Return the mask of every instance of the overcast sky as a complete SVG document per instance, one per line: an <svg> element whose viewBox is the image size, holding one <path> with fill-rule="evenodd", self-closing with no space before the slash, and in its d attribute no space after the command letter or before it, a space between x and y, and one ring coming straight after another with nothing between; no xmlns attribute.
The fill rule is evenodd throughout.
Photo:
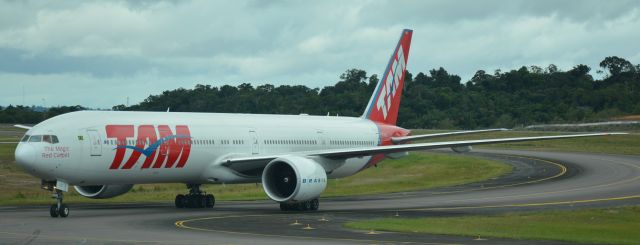
<svg viewBox="0 0 640 245"><path fill-rule="evenodd" d="M482 69L492 72L496 69L508 70L522 66L536 65L545 67L552 62L565 71L577 64L586 64L597 70L597 65L604 57L615 55L640 64L640 1L393 1L133 1L0 1L0 105L17 104L54 106L59 105L82 105L95 108L110 108L114 105L125 104L128 96L131 104L138 103L149 95L180 87L191 88L196 84L235 85L245 82L255 84L303 84L312 88L334 84L345 70L352 68L364 69L370 74L381 74L403 28L414 29L408 68L413 74L442 66L451 73L460 75L465 82L478 70Z"/></svg>

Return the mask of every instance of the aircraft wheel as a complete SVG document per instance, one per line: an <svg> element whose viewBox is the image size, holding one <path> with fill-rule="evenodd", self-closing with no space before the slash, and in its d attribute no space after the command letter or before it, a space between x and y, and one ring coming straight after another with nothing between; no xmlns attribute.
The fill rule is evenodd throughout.
<svg viewBox="0 0 640 245"><path fill-rule="evenodd" d="M310 201L310 210L311 210L315 211L319 209L319 201L318 199L314 199Z"/></svg>
<svg viewBox="0 0 640 245"><path fill-rule="evenodd" d="M191 195L186 195L185 198L186 201L185 202L186 205L184 206L187 208L194 208L196 203L195 202L195 198Z"/></svg>
<svg viewBox="0 0 640 245"><path fill-rule="evenodd" d="M57 210L60 217L64 217L63 218L68 216L70 211L68 206L65 204L63 204L61 205L59 210Z"/></svg>
<svg viewBox="0 0 640 245"><path fill-rule="evenodd" d="M54 218L58 217L59 213L58 214L58 209L56 204L50 206L50 216Z"/></svg>
<svg viewBox="0 0 640 245"><path fill-rule="evenodd" d="M176 208L184 208L185 206L185 196L181 194L180 194L176 196L175 200L175 204Z"/></svg>
<svg viewBox="0 0 640 245"><path fill-rule="evenodd" d="M298 205L297 203L286 203L282 202L284 203L280 203L280 207L281 211L290 211L297 210L299 206Z"/></svg>
<svg viewBox="0 0 640 245"><path fill-rule="evenodd" d="M304 211L311 210L311 205L310 201L306 201L299 203L299 207L301 211Z"/></svg>
<svg viewBox="0 0 640 245"><path fill-rule="evenodd" d="M210 194L209 194L205 196L206 202L206 207L209 208L213 208L215 204L215 199L214 195Z"/></svg>
<svg viewBox="0 0 640 245"><path fill-rule="evenodd" d="M207 199L205 195L198 195L196 201L197 199L198 208L203 208L207 207Z"/></svg>

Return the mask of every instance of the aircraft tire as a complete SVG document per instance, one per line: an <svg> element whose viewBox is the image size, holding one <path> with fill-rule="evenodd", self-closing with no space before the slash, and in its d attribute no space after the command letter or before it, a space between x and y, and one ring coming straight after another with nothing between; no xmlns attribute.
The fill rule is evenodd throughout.
<svg viewBox="0 0 640 245"><path fill-rule="evenodd" d="M283 202L281 203L280 204L280 210L283 211L289 211L294 210L298 207L294 206L297 204L291 204Z"/></svg>
<svg viewBox="0 0 640 245"><path fill-rule="evenodd" d="M186 206L185 203L185 196L181 194L177 195L176 194L175 203L176 208L184 208Z"/></svg>
<svg viewBox="0 0 640 245"><path fill-rule="evenodd" d="M187 195L185 196L186 202L186 203L185 207L190 208L195 208L196 206L196 202L195 198L191 195Z"/></svg>
<svg viewBox="0 0 640 245"><path fill-rule="evenodd" d="M310 210L317 211L319 208L319 201L318 199L314 199L308 202L310 202Z"/></svg>
<svg viewBox="0 0 640 245"><path fill-rule="evenodd" d="M206 205L204 205L208 208L213 208L215 204L215 199L214 195L210 194L209 194L205 196L206 201Z"/></svg>
<svg viewBox="0 0 640 245"><path fill-rule="evenodd" d="M68 216L70 212L69 207L65 204L63 204L61 205L59 210L57 210L59 215L59 216L64 218Z"/></svg>
<svg viewBox="0 0 640 245"><path fill-rule="evenodd" d="M58 209L56 204L54 204L50 206L50 216L54 218L58 217L59 213L58 214Z"/></svg>
<svg viewBox="0 0 640 245"><path fill-rule="evenodd" d="M309 201L306 201L299 203L299 209L302 211L306 211L311 210L311 202Z"/></svg>
<svg viewBox="0 0 640 245"><path fill-rule="evenodd" d="M207 199L205 195L198 195L196 196L197 208L203 208L207 207Z"/></svg>

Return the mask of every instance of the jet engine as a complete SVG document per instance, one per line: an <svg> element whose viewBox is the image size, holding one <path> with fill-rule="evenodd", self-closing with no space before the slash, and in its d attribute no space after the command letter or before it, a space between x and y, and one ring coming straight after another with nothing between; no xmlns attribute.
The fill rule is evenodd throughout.
<svg viewBox="0 0 640 245"><path fill-rule="evenodd" d="M80 186L74 186L75 190L82 196L89 198L96 199L103 199L110 198L124 194L128 192L134 185L102 185Z"/></svg>
<svg viewBox="0 0 640 245"><path fill-rule="evenodd" d="M263 187L267 195L273 200L279 202L301 202L310 200L319 197L326 187L327 177L325 170L322 166L315 161L301 156L286 156L272 160L265 168L262 174L262 179Z"/></svg>

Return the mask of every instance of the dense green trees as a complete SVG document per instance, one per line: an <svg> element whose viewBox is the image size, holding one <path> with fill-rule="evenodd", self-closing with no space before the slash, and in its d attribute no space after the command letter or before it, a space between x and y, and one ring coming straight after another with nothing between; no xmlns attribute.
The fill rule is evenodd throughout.
<svg viewBox="0 0 640 245"><path fill-rule="evenodd" d="M0 107L0 123L17 123L34 124L49 118L62 114L75 111L87 109L79 105L75 106L66 106L54 107L46 109L44 108L28 107L19 105L17 106L10 105L6 107Z"/></svg>
<svg viewBox="0 0 640 245"><path fill-rule="evenodd" d="M506 72L496 70L492 74L480 69L467 83L461 83L461 78L440 68L414 74L407 72L398 125L409 128L453 128L466 129L496 127L510 127L542 123L595 121L626 114L640 114L640 65L635 66L627 60L613 56L605 58L599 65L607 71L601 80L594 79L589 73L592 69L585 65L578 65L567 71L562 71L552 64L544 68L532 66ZM305 113L319 115L360 116L378 81L378 75L367 76L364 70L352 69L346 71L335 85L312 89L302 85L284 85L276 87L268 84L255 87L247 83L236 86L222 86L198 85L192 89L180 88L150 96L139 104L127 107L123 105L113 106L114 110L166 111L168 107L173 111L289 114ZM68 111L83 109L80 107L52 108L44 114L33 112L30 108L18 106L0 109L0 122L35 122Z"/></svg>

